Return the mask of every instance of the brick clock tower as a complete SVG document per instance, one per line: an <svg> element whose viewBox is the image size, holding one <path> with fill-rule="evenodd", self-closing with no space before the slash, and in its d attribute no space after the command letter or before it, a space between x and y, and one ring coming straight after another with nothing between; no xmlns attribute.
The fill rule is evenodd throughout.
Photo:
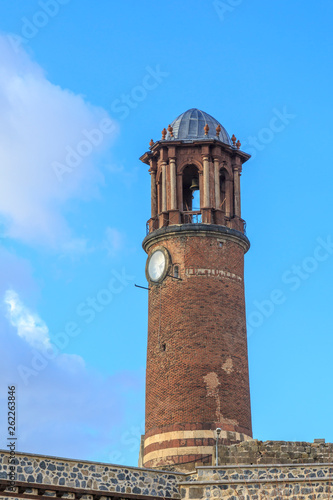
<svg viewBox="0 0 333 500"><path fill-rule="evenodd" d="M252 439L244 290L244 255L251 245L244 233L244 221L241 217L240 180L242 164L251 157L240 150L240 143L234 136L230 137L221 124L211 116L197 109L189 109L162 131L162 140L150 142L150 150L139 159L149 166L151 181L151 217L147 224L147 235L142 243L147 255L146 274L149 285L148 342L146 384L146 423L142 464L146 467L178 466L196 462L207 464L211 463L217 428L221 428L220 442L230 444Z"/></svg>

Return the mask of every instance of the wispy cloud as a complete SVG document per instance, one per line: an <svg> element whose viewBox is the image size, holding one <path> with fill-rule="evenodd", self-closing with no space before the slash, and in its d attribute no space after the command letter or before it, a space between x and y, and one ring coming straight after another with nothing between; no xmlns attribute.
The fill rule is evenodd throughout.
<svg viewBox="0 0 333 500"><path fill-rule="evenodd" d="M31 243L37 242L57 247L74 249L75 245L69 243L74 237L64 215L67 202L74 198L86 200L96 195L99 185L105 180L99 166L98 158L110 145L114 132L103 136L103 140L90 145L92 150L88 156L82 154L76 168L67 168L61 182L56 178L53 166L55 162L65 165L67 156L88 141L87 134L93 134L104 120L111 122L105 110L91 105L83 97L50 82L39 65L32 61L24 50L13 51L7 38L0 35L0 112L1 116L0 129L1 138L0 153L0 227L3 235Z"/></svg>
<svg viewBox="0 0 333 500"><path fill-rule="evenodd" d="M17 293L13 290L7 290L4 297L4 302L7 307L7 317L14 328L16 328L18 336L23 339L32 347L42 350L50 348L49 330L46 324L36 313L32 313L21 301Z"/></svg>
<svg viewBox="0 0 333 500"><path fill-rule="evenodd" d="M83 358L75 354L60 353L58 356L51 342L49 328L43 319L36 313L31 311L21 300L17 292L9 288L5 293L4 298L4 303L6 307L7 317L10 323L16 330L17 335L26 342L32 348L44 353L48 351L54 354L54 357L51 353L51 358L54 358L56 363L65 370L70 372L74 372L80 369L84 368L85 364Z"/></svg>
<svg viewBox="0 0 333 500"><path fill-rule="evenodd" d="M124 429L130 429L136 422L131 409L134 404L140 415L143 413L143 403L144 371L139 370L116 372L106 377L85 365L83 359L77 354L60 353L54 358L49 359L46 369L37 376L29 375L29 383L24 385L18 367L23 365L30 368L31 355L37 358L37 353L42 353L52 341L48 325L36 312L26 306L18 294L12 289L6 291L3 303L6 309L7 321L0 313L0 343L6 355L0 364L0 378L3 382L2 388L8 385L16 385L20 411L18 430L18 449L22 451L75 458L109 460L114 457L117 450L121 450L119 461L130 453L134 464L137 456L137 448L131 449L128 445L133 443L133 437L124 436ZM3 389L0 393L0 414L4 415L7 402L7 394ZM0 439L0 447L4 448L7 444ZM139 436L135 436L135 443L139 441ZM100 416L96 420L96 410Z"/></svg>

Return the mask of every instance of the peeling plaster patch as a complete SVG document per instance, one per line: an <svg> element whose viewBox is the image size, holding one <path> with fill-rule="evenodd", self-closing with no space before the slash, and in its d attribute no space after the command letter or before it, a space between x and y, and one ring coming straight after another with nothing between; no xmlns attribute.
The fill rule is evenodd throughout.
<svg viewBox="0 0 333 500"><path fill-rule="evenodd" d="M222 369L228 374L230 374L233 370L233 364L232 359L233 358L229 357L222 366Z"/></svg>
<svg viewBox="0 0 333 500"><path fill-rule="evenodd" d="M207 374L207 375L203 377L206 384L207 394L207 396L210 396L215 398L216 402L216 416L218 421L222 419L221 410L221 403L218 391L218 387L220 384L217 374L215 372L211 372Z"/></svg>
<svg viewBox="0 0 333 500"><path fill-rule="evenodd" d="M215 398L216 404L216 418L218 423L225 424L238 425L238 421L231 419L226 418L222 415L221 410L221 402L218 388L220 384L217 374L215 372L211 372L204 376L203 378L206 385L207 395ZM232 371L232 366L231 369Z"/></svg>
<svg viewBox="0 0 333 500"><path fill-rule="evenodd" d="M215 372L211 372L207 374L207 375L203 377L207 387L207 395L210 396L216 397L218 394L217 389L220 384L218 378L217 374Z"/></svg>

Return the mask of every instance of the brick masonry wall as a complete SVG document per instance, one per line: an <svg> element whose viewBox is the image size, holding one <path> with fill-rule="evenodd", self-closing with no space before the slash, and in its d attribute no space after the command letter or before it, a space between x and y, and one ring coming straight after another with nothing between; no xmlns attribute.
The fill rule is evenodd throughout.
<svg viewBox="0 0 333 500"><path fill-rule="evenodd" d="M189 232L160 239L151 245L148 251L149 255L157 248L162 246L168 250L172 265L178 265L181 281L168 277L159 285L151 284L149 296L148 343L146 387L146 439L156 435L173 432L171 439L160 439L145 445L145 465L149 467L195 460L209 453L215 441L212 431L206 435L202 432L187 439L176 434L182 431L211 431L219 426L225 431L233 431L236 442L245 438L239 435L252 436L244 293L244 245L225 234L213 233L193 233ZM170 447L168 456L157 452ZM232 443L228 439L224 439L225 444Z"/></svg>

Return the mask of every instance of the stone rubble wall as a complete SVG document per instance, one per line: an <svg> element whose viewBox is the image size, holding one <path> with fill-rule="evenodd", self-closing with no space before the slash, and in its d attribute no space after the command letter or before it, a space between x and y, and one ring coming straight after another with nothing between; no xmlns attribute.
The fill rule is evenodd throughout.
<svg viewBox="0 0 333 500"><path fill-rule="evenodd" d="M254 440L227 447L228 454L223 457L236 461L231 465L221 465L217 467L197 467L190 473L132 467L20 453L16 454L16 462L17 482L31 485L31 494L38 495L38 488L48 490L45 486L74 489L87 490L87 495L83 495L82 499L93 499L92 492L107 492L124 499L134 496L138 499L148 500L147 497L180 500L220 500L333 500L333 477L332 444L314 443L259 442ZM2 483L8 479L10 453L0 450L0 479ZM10 496L4 490L0 495L0 499L16 498L15 494ZM236 463L244 460L263 461L252 465ZM74 498L74 492L66 494L62 498ZM287 463L271 463L282 459ZM23 497L29 498L28 489ZM265 463L270 458L271 464Z"/></svg>
<svg viewBox="0 0 333 500"><path fill-rule="evenodd" d="M186 481L180 481L179 485L182 499L186 500L199 499L216 500L220 499L227 500L300 500L333 500L333 464L313 464L311 465L250 466L199 467L196 474L187 477Z"/></svg>
<svg viewBox="0 0 333 500"><path fill-rule="evenodd" d="M26 454L16 453L16 462L17 482L28 482L37 485L50 485L91 490L112 491L118 493L139 495L166 498L179 499L178 476L184 477L184 475L175 472L157 471L141 468L129 467L99 463L73 460ZM1 451L0 456L0 479L7 480L9 469L9 453Z"/></svg>
<svg viewBox="0 0 333 500"><path fill-rule="evenodd" d="M238 444L226 446L222 445L218 446L219 460L219 465L236 464L285 464L292 463L296 464L309 463L329 463L333 462L333 443L319 443L297 442L273 441L268 441L264 442L256 440L245 441ZM214 449L213 464L215 464L215 451Z"/></svg>

